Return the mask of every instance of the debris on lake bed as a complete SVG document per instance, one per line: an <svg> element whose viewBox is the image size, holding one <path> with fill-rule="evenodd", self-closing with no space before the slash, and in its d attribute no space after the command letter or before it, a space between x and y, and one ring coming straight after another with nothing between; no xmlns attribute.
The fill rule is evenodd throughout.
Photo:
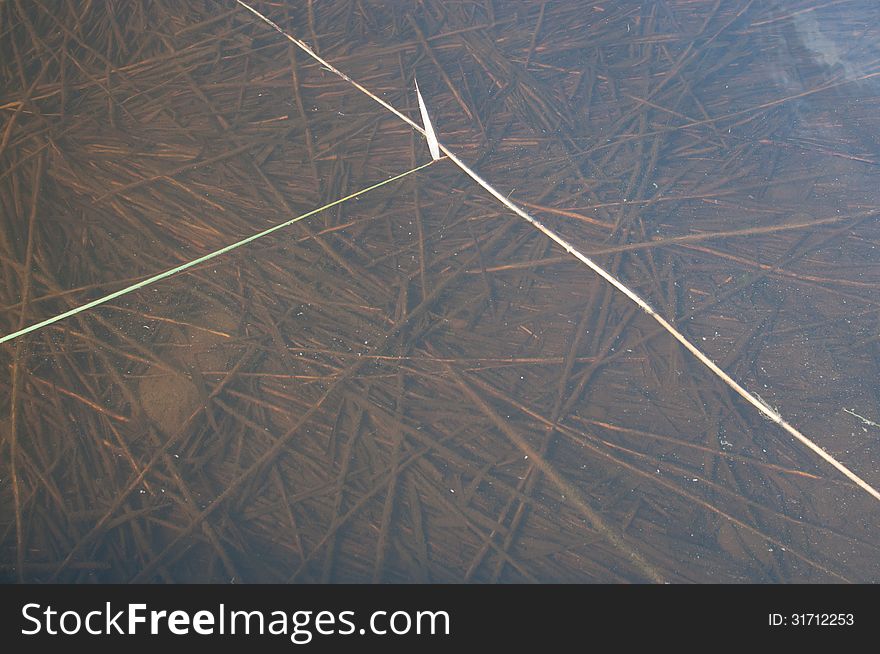
<svg viewBox="0 0 880 654"><path fill-rule="evenodd" d="M370 5L370 14L332 0L309 9L265 3L193 2L184 13L141 1L111 8L5 4L0 111L0 336L12 334L169 271L178 271L0 345L0 568L4 579L22 581L866 581L880 579L875 500L761 413L783 416L872 489L877 485L877 442L862 431L879 411L867 380L877 379L878 203L871 139L876 120L878 7L810 8L802 15L758 3L743 7L707 2L619 3L585 11L579 3ZM751 402L696 359L632 298L578 263L560 240L609 273L756 400ZM555 243L501 202L504 198L561 239ZM187 264L258 234L262 237L183 269ZM459 161L494 190L483 190Z"/></svg>

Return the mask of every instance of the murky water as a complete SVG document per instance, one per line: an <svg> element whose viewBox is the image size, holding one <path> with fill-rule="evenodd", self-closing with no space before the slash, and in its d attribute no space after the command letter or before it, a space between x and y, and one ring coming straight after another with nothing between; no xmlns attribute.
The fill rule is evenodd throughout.
<svg viewBox="0 0 880 654"><path fill-rule="evenodd" d="M0 335L17 331L353 193L355 197L215 259L0 346L0 573L8 581L137 581L812 582L880 580L878 501L745 402L616 289L504 207L446 159L371 192L358 191L431 160L423 136L234 3L210 1L176 6L157 2L4 4L1 8L0 249ZM498 189L642 296L723 369L868 484L880 487L880 146L880 6L873 2L626 2L253 3L255 7L385 101L420 123L413 82L416 75L441 141Z"/></svg>

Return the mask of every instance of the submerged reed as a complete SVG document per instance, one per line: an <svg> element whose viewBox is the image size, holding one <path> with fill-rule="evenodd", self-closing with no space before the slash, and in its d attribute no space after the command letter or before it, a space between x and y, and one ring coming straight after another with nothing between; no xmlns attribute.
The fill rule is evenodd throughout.
<svg viewBox="0 0 880 654"><path fill-rule="evenodd" d="M0 579L32 581L634 581L843 581L875 579L880 572L873 499L734 393L631 299L556 243L455 165L324 212L271 237L0 347L9 382L0 386L0 507ZM787 104L785 97L828 87L833 71L807 69L794 91L767 78L776 63L810 61L808 52L778 54L779 29L759 25L779 13L758 3L729 28L739 8L708 0L668 3L604 3L602 13L585 12L577 3L480 3L250 3L415 122L397 121L235 3L195 0L182 13L153 2L127 2L124 10L72 3L53 11L39 3L2 4L4 115L0 178L3 335L123 287L431 159L420 135L435 111L443 140L468 167L635 292L745 388L753 389L870 481L876 414L866 380L876 377L876 208L864 148L838 131L838 121L871 126L870 103L839 103L838 91ZM863 25L825 13L832 38ZM810 130L790 121L806 109Z"/></svg>

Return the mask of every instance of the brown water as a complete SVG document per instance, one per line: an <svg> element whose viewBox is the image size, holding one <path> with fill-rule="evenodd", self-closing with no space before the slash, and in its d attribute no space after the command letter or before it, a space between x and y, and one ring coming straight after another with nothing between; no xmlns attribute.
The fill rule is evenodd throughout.
<svg viewBox="0 0 880 654"><path fill-rule="evenodd" d="M878 503L735 395L632 303L443 160L191 270L0 346L0 573L6 581L259 581L820 582L880 580ZM880 486L880 137L880 4L866 0L830 2L624 2L255 3L256 7L360 83L418 121L412 76L417 75L440 140L499 188L643 296L724 369L867 482ZM11 333L426 162L430 157L422 136L231 2L4 3L0 8L0 334Z"/></svg>

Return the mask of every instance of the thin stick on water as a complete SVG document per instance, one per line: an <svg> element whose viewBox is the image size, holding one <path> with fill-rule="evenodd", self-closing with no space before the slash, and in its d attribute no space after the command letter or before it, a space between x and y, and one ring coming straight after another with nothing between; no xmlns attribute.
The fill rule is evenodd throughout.
<svg viewBox="0 0 880 654"><path fill-rule="evenodd" d="M498 191L462 161L451 151L434 137L434 144L459 168L512 212L525 220L621 292L661 326L729 387L771 421L779 426L875 499L880 501L880 492L785 420L779 412L751 393L724 371L636 293L564 239ZM433 132L420 92L418 94L425 127L424 129L408 117L339 70L315 53L308 45L283 31L278 25L241 0L236 0L237 3L255 15L329 70L351 84L428 138L428 134Z"/></svg>
<svg viewBox="0 0 880 654"><path fill-rule="evenodd" d="M36 323L12 333L0 337L0 344L10 341L117 298L165 279L257 240L318 213L410 175L421 170L434 163L436 159L427 163L331 202L323 206L291 219L183 264L155 275L136 283L43 321Z"/></svg>

